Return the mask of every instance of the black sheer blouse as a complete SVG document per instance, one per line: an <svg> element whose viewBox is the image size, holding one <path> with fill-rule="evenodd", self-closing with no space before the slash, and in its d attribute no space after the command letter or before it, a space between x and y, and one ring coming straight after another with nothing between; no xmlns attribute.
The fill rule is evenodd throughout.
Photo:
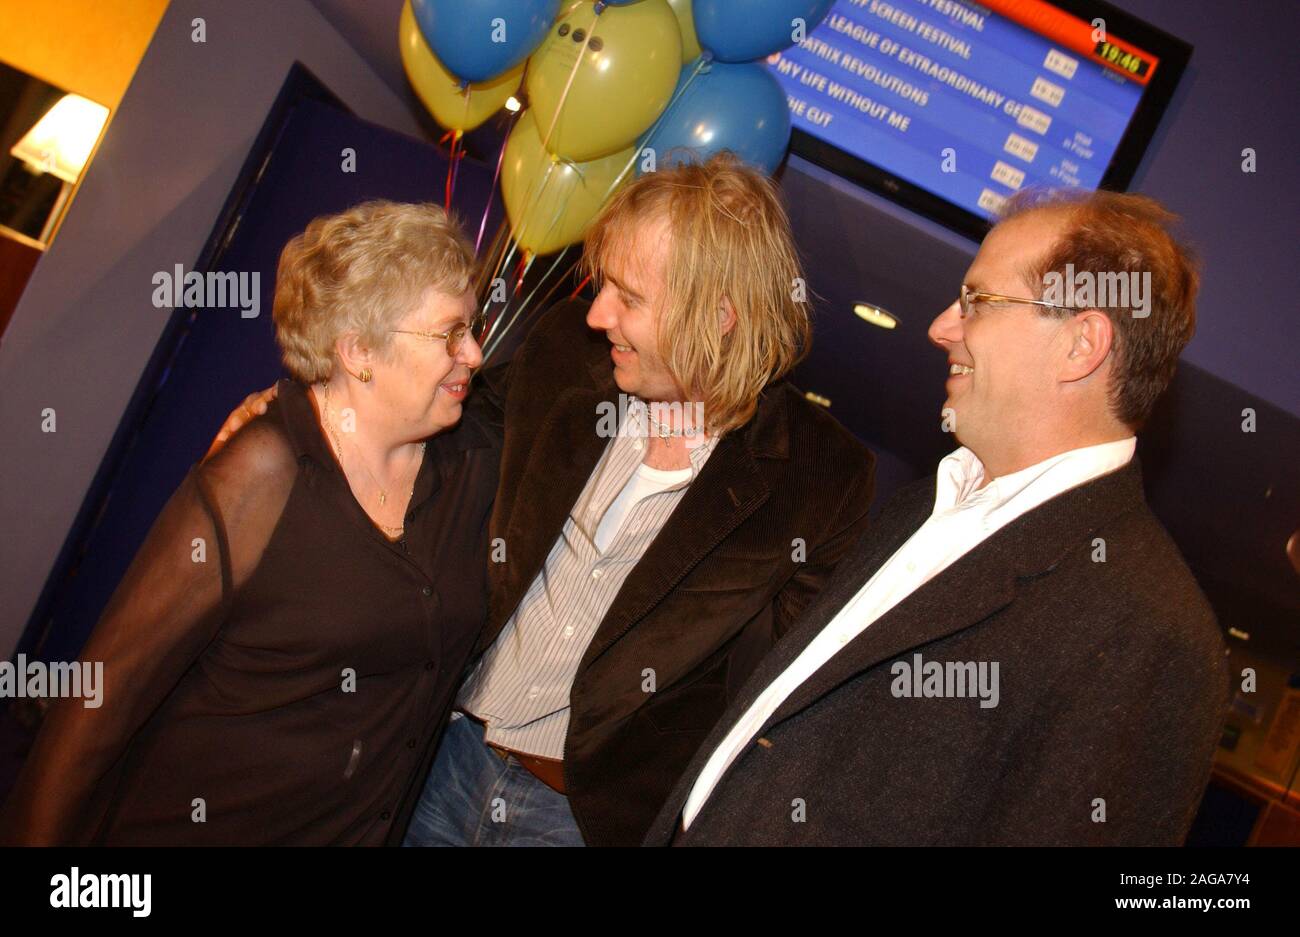
<svg viewBox="0 0 1300 937"><path fill-rule="evenodd" d="M497 482L501 429L491 410L468 401L461 423L430 440L414 488L402 541L391 542L368 520L329 450L306 387L281 380L277 401L206 463L194 467L163 510L83 651L82 660L104 662L103 706L87 710L80 700L61 700L52 706L0 824L4 841L49 843L370 844L400 841L485 616L488 520Z"/></svg>

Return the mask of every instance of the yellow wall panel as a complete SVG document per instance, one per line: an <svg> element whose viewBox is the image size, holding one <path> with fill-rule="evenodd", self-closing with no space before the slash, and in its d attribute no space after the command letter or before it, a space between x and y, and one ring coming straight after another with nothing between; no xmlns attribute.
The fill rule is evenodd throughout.
<svg viewBox="0 0 1300 937"><path fill-rule="evenodd" d="M0 0L0 60L50 83L116 109L170 0Z"/></svg>

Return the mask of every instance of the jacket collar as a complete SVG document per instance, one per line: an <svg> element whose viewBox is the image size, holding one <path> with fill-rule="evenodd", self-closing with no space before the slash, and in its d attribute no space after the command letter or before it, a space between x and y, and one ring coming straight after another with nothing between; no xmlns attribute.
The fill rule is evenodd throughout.
<svg viewBox="0 0 1300 937"><path fill-rule="evenodd" d="M1090 542L1092 533L1118 515L1145 507L1140 465L1136 456L1126 465L1054 497L1005 526L912 593L849 643L784 702L763 728L788 718L849 677L907 651L970 627L1012 603L1022 584L1051 573L1069 553ZM897 506L892 503L878 522L876 532L860 541L857 549L842 560L836 589L816 604L816 611L784 645L780 661L768 661L771 681L815 638L841 608L925 520L933 503L935 485L933 477L905 489Z"/></svg>

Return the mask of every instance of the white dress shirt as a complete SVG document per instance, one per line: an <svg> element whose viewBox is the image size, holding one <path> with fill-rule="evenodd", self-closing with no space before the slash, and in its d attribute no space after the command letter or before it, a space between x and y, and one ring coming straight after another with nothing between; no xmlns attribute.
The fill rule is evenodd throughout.
<svg viewBox="0 0 1300 937"><path fill-rule="evenodd" d="M1136 439L1132 437L1064 452L1012 474L991 480L983 489L984 467L971 450L963 447L942 459L937 470L935 502L932 514L883 565L780 676L765 689L717 747L696 780L683 811L683 828L689 827L723 774L782 703L803 683L854 638L917 589L1005 525L1057 495L1125 465L1134 455Z"/></svg>

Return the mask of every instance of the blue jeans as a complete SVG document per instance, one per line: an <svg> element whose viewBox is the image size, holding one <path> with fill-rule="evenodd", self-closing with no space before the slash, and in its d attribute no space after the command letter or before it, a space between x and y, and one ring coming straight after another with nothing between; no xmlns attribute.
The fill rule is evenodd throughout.
<svg viewBox="0 0 1300 937"><path fill-rule="evenodd" d="M580 846L585 845L565 797L535 777L514 757L505 760L484 743L484 726L472 718L463 717L453 720L447 728L404 839L403 846Z"/></svg>

